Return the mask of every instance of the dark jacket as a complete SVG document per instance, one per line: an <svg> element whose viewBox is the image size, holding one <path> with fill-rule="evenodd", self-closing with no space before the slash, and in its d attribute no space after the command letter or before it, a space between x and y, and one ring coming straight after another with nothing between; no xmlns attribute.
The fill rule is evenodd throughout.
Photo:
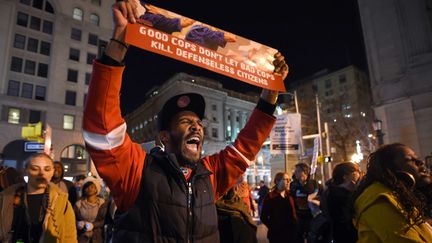
<svg viewBox="0 0 432 243"><path fill-rule="evenodd" d="M265 185L264 185L259 189L258 193L259 197L258 201L258 205L262 205L263 201L265 197L269 192L269 188Z"/></svg>
<svg viewBox="0 0 432 243"><path fill-rule="evenodd" d="M328 191L326 194L327 208L332 224L333 235L333 239L335 243L346 243L357 242L357 231L354 227L350 211L351 206L350 203L352 192L344 188L339 186L332 185L328 187Z"/></svg>
<svg viewBox="0 0 432 243"><path fill-rule="evenodd" d="M209 178L210 173L201 163L197 163L196 167L188 184L184 176L180 170L176 159L174 155L168 155L164 152L160 152L146 157L145 165L142 178L140 193L133 207L115 220L113 242L219 242L219 236L216 209L214 202L214 197L212 185Z"/></svg>
<svg viewBox="0 0 432 243"><path fill-rule="evenodd" d="M257 239L256 232L257 227L254 222L248 211L248 205L235 193L234 189L230 189L227 194L216 202L217 211L218 215L218 222L220 235L220 239L222 243L257 243Z"/></svg>
<svg viewBox="0 0 432 243"><path fill-rule="evenodd" d="M299 219L305 218L309 219L313 218L310 210L308 206L308 195L318 191L319 189L318 183L314 180L312 179L308 179L304 185L300 182L297 180L293 180L290 185L290 192L294 199L296 208L297 215Z"/></svg>
<svg viewBox="0 0 432 243"><path fill-rule="evenodd" d="M286 197L281 197L280 194L273 190L265 197L263 203L263 207L260 218L263 223L267 226L268 230L267 238L271 241L292 242L296 242L297 238L297 223L296 212L294 204L294 200L288 191L286 193Z"/></svg>

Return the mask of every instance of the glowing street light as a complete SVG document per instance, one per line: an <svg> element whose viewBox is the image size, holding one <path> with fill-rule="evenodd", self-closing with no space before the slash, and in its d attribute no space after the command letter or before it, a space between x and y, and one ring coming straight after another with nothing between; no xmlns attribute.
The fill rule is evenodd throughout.
<svg viewBox="0 0 432 243"><path fill-rule="evenodd" d="M356 153L353 154L351 158L352 161L356 163L360 163L363 159L364 157L362 152L361 151L360 141L358 140L356 140Z"/></svg>

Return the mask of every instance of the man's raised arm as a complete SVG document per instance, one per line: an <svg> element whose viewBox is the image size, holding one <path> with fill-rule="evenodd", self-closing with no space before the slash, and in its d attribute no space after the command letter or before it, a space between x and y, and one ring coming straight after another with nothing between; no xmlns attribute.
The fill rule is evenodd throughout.
<svg viewBox="0 0 432 243"><path fill-rule="evenodd" d="M99 174L106 182L112 192L115 201L120 210L125 210L129 208L135 200L138 195L145 156L144 152L139 145L132 142L126 132L126 123L121 115L120 104L120 93L122 77L124 67L122 63L127 50L127 46L124 42L124 35L126 26L128 22L135 22L134 9L132 4L128 2L117 2L112 7L114 23L114 28L113 37L107 48L105 53L101 59L94 61L92 77L83 116L83 136L86 143L86 147L89 152Z"/></svg>
<svg viewBox="0 0 432 243"><path fill-rule="evenodd" d="M276 119L273 115L275 110L278 92L263 89L257 105L244 128L239 133L235 142L227 147L219 153L205 158L204 162L209 170L214 173L211 177L215 192L215 199L218 198L236 183L241 174L243 174L247 167L254 162L255 158L261 147L269 135ZM275 67L274 72L281 76L284 80L288 73L288 67L282 55L278 52L273 63Z"/></svg>

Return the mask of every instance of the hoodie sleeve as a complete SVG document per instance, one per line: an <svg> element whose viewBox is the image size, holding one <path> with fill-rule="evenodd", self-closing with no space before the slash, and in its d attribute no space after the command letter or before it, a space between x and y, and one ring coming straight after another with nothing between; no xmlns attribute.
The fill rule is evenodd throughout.
<svg viewBox="0 0 432 243"><path fill-rule="evenodd" d="M261 147L269 135L275 121L275 117L265 113L258 109L255 109L252 113L245 127L241 130L233 144L228 146L220 152L204 159L205 166L213 173L211 178L215 192L215 201L219 198L234 185L249 166L254 163L255 158Z"/></svg>

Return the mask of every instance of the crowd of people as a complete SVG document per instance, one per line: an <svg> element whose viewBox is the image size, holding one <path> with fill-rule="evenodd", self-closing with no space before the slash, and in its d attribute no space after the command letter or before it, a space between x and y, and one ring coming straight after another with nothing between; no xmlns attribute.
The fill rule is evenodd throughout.
<svg viewBox="0 0 432 243"><path fill-rule="evenodd" d="M288 187L289 176L284 173L276 174L273 188L263 201L261 220L268 228L268 238L270 242L291 242L295 243L306 242L310 243L319 242L323 243L380 242L432 242L432 229L430 224L432 217L431 202L432 178L429 170L424 160L419 159L415 153L409 146L399 143L395 143L382 146L368 156L367 163L367 170L363 173L357 164L350 162L339 163L334 167L331 179L321 186L309 177L310 168L307 164L301 163L296 165L293 179Z"/></svg>
<svg viewBox="0 0 432 243"><path fill-rule="evenodd" d="M0 242L26 242L83 242L104 243L104 225L113 223L107 219L111 216L107 214L107 206L110 201L103 200L107 195L100 194L101 185L100 180L92 176L78 175L74 177L73 182L63 178L63 165L44 153L37 153L30 156L25 162L25 174L28 178L26 183L22 174L12 167L1 167L0 218Z"/></svg>
<svg viewBox="0 0 432 243"><path fill-rule="evenodd" d="M332 243L369 242L432 242L432 229L430 223L432 219L431 194L432 178L424 161L417 158L413 150L404 144L392 143L381 147L368 156L366 172L362 172L357 164L350 162L338 163L333 169L332 178L322 186L310 177L310 167L305 163L296 164L292 178L288 173L282 172L276 173L270 190L264 181L260 181L257 202L258 207L254 206L250 186L241 178L214 202L218 232L220 242L257 242L257 224L253 217L259 214L260 222L268 228L268 239L270 243L279 242L307 243L323 242ZM114 225L114 213L116 206L111 195L101 193L102 180L92 176L76 175L72 182L64 180L61 162L55 162L47 155L38 153L29 157L25 164L25 174L29 177L26 183L21 174L12 167L2 167L0 171L1 175L0 212L0 242L110 242L116 232ZM124 217L125 212L119 211L118 218ZM143 242L159 242L158 238ZM177 242L178 238L174 236L173 241ZM62 181L66 186L58 185ZM159 149L156 153L162 153Z"/></svg>
<svg viewBox="0 0 432 243"><path fill-rule="evenodd" d="M259 188L257 204L253 199L250 187L242 177L268 137L276 119L274 115L278 92L263 89L257 104L244 128L240 131L235 142L218 153L202 157L204 133L205 99L198 93L178 94L168 99L158 114L158 146L148 153L130 139L126 131L126 124L120 113L120 90L124 66L123 62L128 46L124 41L127 22L135 23L140 17L135 10L137 1L117 1L112 7L114 22L113 36L102 57L94 61L92 77L83 117L83 136L92 159L101 178L82 175L75 176L73 182L64 179L63 165L44 153L32 154L25 163L25 173L28 177L27 183L14 168L1 169L1 173L7 173L7 181L2 179L0 198L0 242L89 242L93 243L114 242L257 242L255 216L268 228L269 243L368 242L432 242L432 178L426 165L409 146L397 143L382 146L369 155L365 172L352 162L339 163L334 167L332 178L322 185L315 180L307 163L296 164L292 176L284 172L276 173L270 189L263 180ZM278 52L274 57L275 74L285 79L289 70L282 55Z"/></svg>

